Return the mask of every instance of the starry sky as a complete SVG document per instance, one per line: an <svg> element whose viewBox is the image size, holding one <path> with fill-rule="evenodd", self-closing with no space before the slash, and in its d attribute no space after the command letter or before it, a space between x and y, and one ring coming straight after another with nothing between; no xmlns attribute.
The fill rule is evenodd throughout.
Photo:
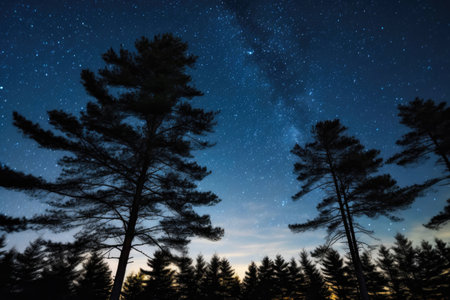
<svg viewBox="0 0 450 300"><path fill-rule="evenodd" d="M324 231L292 234L286 225L303 221L316 215L315 206L320 193L316 193L294 203L290 197L300 189L292 172L294 158L289 152L295 144L309 142L311 125L320 120L339 118L366 147L379 149L385 159L399 150L394 143L407 130L398 123L396 106L418 97L447 102L450 93L450 3L444 0L356 1L283 0L169 1L17 1L5 0L0 2L0 161L11 167L50 179L56 178L59 172L56 162L59 154L45 151L23 137L12 125L12 112L17 111L48 128L46 110L62 109L76 114L83 110L89 98L80 83L80 71L85 68L96 70L103 66L100 55L111 47L132 49L134 41L141 36L151 37L160 33L171 32L188 42L190 52L199 57L195 69L190 71L194 83L205 95L195 100L198 105L210 110L220 110L217 128L210 138L218 144L214 147L196 154L197 159L213 173L199 185L201 189L212 190L223 199L219 205L199 210L211 215L213 224L225 228L225 236L219 243L195 239L190 246L191 257L201 253L207 258L216 253L229 259L241 276L251 260L260 261L263 256L281 254L287 259L298 254L302 248L311 249L324 242ZM361 223L374 230L378 240L369 240L370 244L391 243L397 231L416 241L438 237L450 241L450 226L438 232L431 232L420 226L440 210L450 195L448 188L437 187L400 214L404 221L392 224L387 219L369 220L361 219ZM0 189L0 213L31 216L42 211L45 205L22 194ZM442 173L443 169L431 162L408 169L389 165L382 171L391 172L401 185L417 183ZM56 236L48 233L25 232L8 236L8 244L21 249L31 240L40 235L70 241L70 233ZM144 265L145 258L135 253L131 270Z"/></svg>

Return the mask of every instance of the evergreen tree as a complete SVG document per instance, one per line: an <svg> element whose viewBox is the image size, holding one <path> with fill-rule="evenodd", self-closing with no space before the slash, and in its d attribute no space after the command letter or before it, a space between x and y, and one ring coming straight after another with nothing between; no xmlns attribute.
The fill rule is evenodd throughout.
<svg viewBox="0 0 450 300"><path fill-rule="evenodd" d="M418 271L418 276L426 299L441 299L445 295L450 295L448 294L443 294L446 284L448 287L450 277L447 273L448 269L446 267L446 259L441 256L438 249L433 247L430 243L423 241L420 248L417 249Z"/></svg>
<svg viewBox="0 0 450 300"><path fill-rule="evenodd" d="M379 249L378 253L378 257L377 263L378 267L382 270L384 274L385 280L389 289L389 294L391 295L391 299L401 300L406 298L404 291L401 287L401 280L399 276L399 272L398 267L392 254L389 249L382 245Z"/></svg>
<svg viewBox="0 0 450 300"><path fill-rule="evenodd" d="M46 246L46 265L42 273L42 278L39 282L40 288L42 291L42 299L51 300L66 300L76 298L76 282L79 278L80 274L78 267L82 261L82 249L75 247L74 244L48 243L47 241Z"/></svg>
<svg viewBox="0 0 450 300"><path fill-rule="evenodd" d="M306 285L305 295L306 299L317 300L323 299L327 299L330 297L330 293L326 284L323 277L314 265L312 261L309 260L308 255L304 249L300 254L300 258L301 266L305 280L305 287Z"/></svg>
<svg viewBox="0 0 450 300"><path fill-rule="evenodd" d="M349 268L346 267L343 259L335 249L329 248L326 252L323 258L322 263L322 271L326 280L337 299L351 299L354 294L353 288L354 289L349 272Z"/></svg>
<svg viewBox="0 0 450 300"><path fill-rule="evenodd" d="M83 264L83 268L82 272L81 277L78 282L77 290L77 294L79 299L88 300L104 300L108 299L111 287L112 280L111 277L111 272L108 266L101 257L99 253L93 252L87 261Z"/></svg>
<svg viewBox="0 0 450 300"><path fill-rule="evenodd" d="M249 269L245 272L245 276L243 280L242 291L242 300L250 300L257 299L258 287L258 270L256 264L252 261L248 268Z"/></svg>
<svg viewBox="0 0 450 300"><path fill-rule="evenodd" d="M294 300L296 300L303 299L304 283L304 279L302 275L301 271L294 258L293 257L289 263L288 269L289 279L289 297Z"/></svg>
<svg viewBox="0 0 450 300"><path fill-rule="evenodd" d="M220 293L220 299L236 299L239 295L239 288L236 288L236 280L234 272L229 262L226 258L221 258L219 265L219 271ZM237 286L239 286L239 282L238 284Z"/></svg>
<svg viewBox="0 0 450 300"><path fill-rule="evenodd" d="M402 294L408 297L419 297L422 299L424 299L422 288L422 283L420 282L418 265L417 256L417 251L413 247L411 241L401 234L397 234L395 237L395 243L392 249L394 253L393 255L397 266L399 271L399 276L402 286Z"/></svg>
<svg viewBox="0 0 450 300"><path fill-rule="evenodd" d="M150 270L142 270L141 268L141 273L148 276L148 280L145 280L145 284L143 296L145 298L159 300L171 300L175 299L174 279L175 271L169 268L171 262L168 253L161 251L156 251L153 256L153 258L148 259L147 265L150 267Z"/></svg>
<svg viewBox="0 0 450 300"><path fill-rule="evenodd" d="M45 255L42 239L38 239L30 243L23 253L18 253L16 257L15 271L16 285L16 299L31 299L37 296L41 296L42 290L40 283L42 279L43 270L45 263L44 259Z"/></svg>
<svg viewBox="0 0 450 300"><path fill-rule="evenodd" d="M401 118L400 123L408 127L412 130L401 137L396 143L403 148L403 151L390 158L389 162L398 164L403 166L419 162L429 158L429 153L434 153L438 158L438 163L444 165L450 174L450 109L445 102L437 104L431 99L427 100L418 98L406 104L400 104L398 107L399 112L398 116Z"/></svg>
<svg viewBox="0 0 450 300"><path fill-rule="evenodd" d="M222 300L221 296L220 271L220 258L215 253L211 258L206 270L205 283L205 291L206 299L217 300Z"/></svg>
<svg viewBox="0 0 450 300"><path fill-rule="evenodd" d="M384 296L386 292L384 286L385 288L386 283L384 280L384 278L373 263L371 257L367 251L362 253L361 259L364 275L366 279L368 292L371 299L385 299L386 297Z"/></svg>
<svg viewBox="0 0 450 300"><path fill-rule="evenodd" d="M206 296L206 281L207 265L202 255L198 255L196 259L196 262L194 272L194 276L196 291L197 299L201 300L203 299L207 299Z"/></svg>
<svg viewBox="0 0 450 300"><path fill-rule="evenodd" d="M385 216L394 221L399 219L391 213L396 210L408 207L420 191L418 186L401 189L397 186L395 181L387 174L373 176L382 165L382 160L379 156L379 150L366 150L357 139L345 134L347 128L341 125L339 120L318 122L312 129L313 142L307 144L303 147L297 144L291 152L299 158L294 167L297 178L302 184L301 191L294 195L295 200L318 188L324 189L328 194L317 206L320 215L304 223L289 225L290 229L297 233L324 227L328 229L328 243L331 244L340 238L346 238L360 289L361 299L368 299L367 290L360 261L358 241L355 234L355 229L366 233L370 232L354 221L356 217L365 216L371 218Z"/></svg>
<svg viewBox="0 0 450 300"><path fill-rule="evenodd" d="M443 241L439 239L435 239L435 247L438 253L439 257L437 264L441 265L441 272L439 276L438 290L440 295L443 297L446 295L450 295L450 247Z"/></svg>
<svg viewBox="0 0 450 300"><path fill-rule="evenodd" d="M273 263L274 277L273 284L274 292L274 296L278 299L283 299L289 296L289 275L288 264L281 255L277 255Z"/></svg>
<svg viewBox="0 0 450 300"><path fill-rule="evenodd" d="M258 268L258 298L256 299L263 300L270 300L274 297L274 293L273 282L274 278L273 261L269 259L270 258L266 256L262 259L261 264Z"/></svg>
<svg viewBox="0 0 450 300"><path fill-rule="evenodd" d="M177 265L179 270L175 276L175 280L177 284L178 299L196 300L196 286L194 268L192 265L192 259L186 256L183 256L177 260Z"/></svg>
<svg viewBox="0 0 450 300"><path fill-rule="evenodd" d="M59 110L48 111L49 121L54 130L45 129L14 111L14 124L26 136L37 142L42 148L63 151L65 155L57 163L63 170L56 181L52 182L16 171L0 162L0 179L0 186L19 191L43 191L49 193L51 197L44 198L52 208L41 218L44 224L58 231L81 228L80 236L94 237L100 241L102 247L121 250L110 299L119 300L131 248L144 244L178 249L186 247L191 235L216 240L223 235L223 229L212 227L209 216L196 214L194 207L217 204L220 200L211 192L197 190L196 183L209 174L208 170L195 162L191 153L212 146L202 137L213 130L215 113L192 107L189 100L203 94L190 85L191 77L186 74L186 69L195 63L197 57L187 54L187 44L169 34L150 39L142 38L135 43L136 53L122 49L118 53L111 48L102 57L107 65L96 74L88 70L82 70L81 77L84 88L95 101L91 101L78 117Z"/></svg>
<svg viewBox="0 0 450 300"><path fill-rule="evenodd" d="M404 149L401 152L396 154L387 161L390 163L395 163L399 165L405 166L420 162L429 159L429 154L434 153L437 157L437 163L445 166L447 173L447 178L450 178L450 109L445 102L437 103L430 99L426 101L417 97L415 100L403 105L398 105L400 123L408 127L411 131L402 136L403 137L395 142ZM432 218L425 226L432 229L438 229L450 220L450 198L447 203L442 212Z"/></svg>
<svg viewBox="0 0 450 300"><path fill-rule="evenodd" d="M136 274L131 273L133 274L128 275L124 283L124 285L121 299L124 300L138 300L142 299L143 294L144 290L144 283L145 279L143 273L140 272Z"/></svg>
<svg viewBox="0 0 450 300"><path fill-rule="evenodd" d="M15 277L15 267L16 267L15 263L17 252L13 249L8 251L2 250L0 252L0 294L2 298L6 300L10 300L14 299L14 290L16 289L15 282L16 278ZM0 237L0 249L5 248L6 244L6 238L4 235Z"/></svg>

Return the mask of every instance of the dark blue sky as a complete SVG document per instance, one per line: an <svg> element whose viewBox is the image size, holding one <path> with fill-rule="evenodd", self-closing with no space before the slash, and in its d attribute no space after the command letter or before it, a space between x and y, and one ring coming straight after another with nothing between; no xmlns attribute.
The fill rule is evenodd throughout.
<svg viewBox="0 0 450 300"><path fill-rule="evenodd" d="M295 203L290 198L299 188L292 171L293 159L289 152L295 143L308 141L310 128L316 121L338 117L367 147L378 148L386 159L396 151L395 142L406 129L398 124L396 105L418 98L431 98L438 102L447 101L450 93L450 6L446 0L412 1L321 1L315 0L291 1L7 1L0 2L0 161L12 167L48 178L56 177L59 170L56 164L58 154L43 151L27 140L12 126L12 112L16 110L45 126L47 109L62 109L75 113L83 109L88 99L80 83L80 71L84 68L95 70L102 66L100 55L109 48L131 48L135 40L141 36L151 37L159 33L171 32L189 43L190 52L200 57L192 73L195 85L206 94L195 101L199 106L220 111L216 132L210 136L218 146L198 154L198 159L213 172L202 184L201 188L212 190L222 198L222 203L205 211L211 214L214 224L223 226L227 233L221 242L193 241L191 255L201 252L207 256L215 252L228 257L237 268L266 255L282 254L287 257L294 256L303 248L312 248L323 241L323 232L317 232L295 235L289 232L286 224L303 221L314 216L317 193ZM449 226L438 232L428 232L421 225L442 208L450 192L441 188L421 198L408 210L400 213L406 220L392 225L386 219L360 221L374 230L383 243L390 243L395 232L402 232L414 239L431 238L434 234L450 241ZM34 215L46 206L21 194L0 190L0 212L17 215ZM406 169L392 166L385 168L403 185L422 181L443 171L430 163L424 166ZM35 233L10 235L8 244L22 247Z"/></svg>

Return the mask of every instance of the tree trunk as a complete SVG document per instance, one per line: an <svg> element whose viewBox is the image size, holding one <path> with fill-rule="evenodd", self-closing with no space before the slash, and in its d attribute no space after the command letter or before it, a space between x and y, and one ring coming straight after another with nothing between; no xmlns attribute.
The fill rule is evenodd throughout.
<svg viewBox="0 0 450 300"><path fill-rule="evenodd" d="M350 231L348 221L350 221L350 216L347 216L344 206L341 191L334 169L334 167L329 153L327 150L327 156L328 162L333 179L334 184L337 198L342 219L344 226L345 231L350 252L358 281L359 289L361 300L369 300L367 289L359 257L358 249L355 248L356 242L354 234L352 235Z"/></svg>
<svg viewBox="0 0 450 300"><path fill-rule="evenodd" d="M362 268L362 265L359 254L359 249L358 247L354 229L353 224L352 218L348 204L345 194L344 195L344 201L345 207L347 214L349 226L349 230L352 237L352 239L354 250L355 259L356 261L354 262L355 268L355 272L357 273L358 281L360 285L360 288L361 294L365 293L365 294L368 298L368 293L366 284ZM367 299L363 297L362 297L362 299ZM359 277L358 275L359 272Z"/></svg>
<svg viewBox="0 0 450 300"><path fill-rule="evenodd" d="M139 177L136 188L129 220L125 235L125 237L121 251L118 265L114 279L113 286L109 300L119 300L120 298L123 282L125 277L126 269L128 262L129 256L132 246L132 242L134 238L135 228L137 221L138 217L140 200L144 183L146 178L147 168L148 167L144 167Z"/></svg>

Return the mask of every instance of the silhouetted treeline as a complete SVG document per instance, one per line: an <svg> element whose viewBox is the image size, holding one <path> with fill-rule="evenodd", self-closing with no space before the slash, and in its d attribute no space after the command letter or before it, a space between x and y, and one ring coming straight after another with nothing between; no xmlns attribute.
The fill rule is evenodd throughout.
<svg viewBox="0 0 450 300"><path fill-rule="evenodd" d="M215 255L207 262L200 254L194 261L188 257L174 257L158 250L140 272L127 277L122 290L122 300L166 299L171 300L250 300L295 299L359 299L355 274L348 254L344 255L331 248L318 247L310 253L302 251L297 258L287 260L278 254L275 258L264 257L260 263L251 262L242 281L238 278L228 260ZM1 299L107 299L110 292L112 279L108 266L99 253L84 254L80 248L47 242L39 239L33 242L21 253L14 250L0 250L0 291ZM433 244L424 241L418 246L414 246L405 236L398 234L392 247L381 246L376 250L362 253L361 261L370 299L449 299L450 291L450 246L437 238ZM1 247L5 248L4 237L1 241Z"/></svg>

